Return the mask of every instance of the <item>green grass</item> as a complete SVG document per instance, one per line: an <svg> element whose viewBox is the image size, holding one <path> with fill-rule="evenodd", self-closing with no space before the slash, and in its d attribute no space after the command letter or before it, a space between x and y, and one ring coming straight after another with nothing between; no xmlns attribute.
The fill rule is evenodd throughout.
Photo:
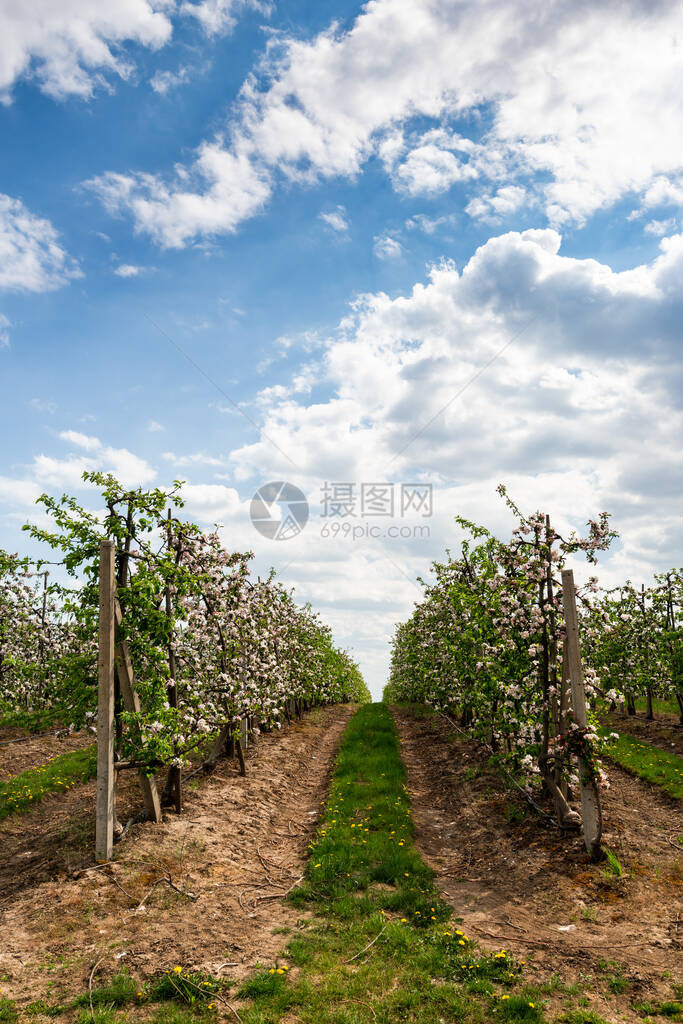
<svg viewBox="0 0 683 1024"><path fill-rule="evenodd" d="M96 745L59 755L41 766L27 770L0 784L0 821L16 811L24 811L39 801L45 794L53 792L64 792L77 783L84 782L96 776Z"/></svg>
<svg viewBox="0 0 683 1024"><path fill-rule="evenodd" d="M16 1007L13 1000L0 996L0 1021L3 1024L14 1024L18 1017Z"/></svg>
<svg viewBox="0 0 683 1024"><path fill-rule="evenodd" d="M606 752L611 759L624 768L649 782L657 785L670 796L678 799L683 798L683 758L674 754L632 737L625 733L620 733L619 739L610 743L606 748ZM610 729L604 728L600 731L605 735L609 733Z"/></svg>
<svg viewBox="0 0 683 1024"><path fill-rule="evenodd" d="M521 967L505 950L487 954L451 922L451 910L438 896L431 870L425 865L413 843L413 826L395 725L386 705L364 705L352 718L344 734L326 808L312 845L305 880L290 898L295 907L314 914L303 918L280 963L267 968L243 985L237 995L250 1003L239 1011L244 1024L272 1024L293 1018L302 1024L392 1024L397 1021L424 1024L458 1021L480 1024L496 1021L545 1021L540 990L524 984Z"/></svg>
<svg viewBox="0 0 683 1024"><path fill-rule="evenodd" d="M673 697L665 699L653 698L653 709L655 716L668 714L676 716L677 719L680 714L680 710L677 700ZM635 701L636 710L640 713L645 713L647 709L647 701L645 697L637 697Z"/></svg>

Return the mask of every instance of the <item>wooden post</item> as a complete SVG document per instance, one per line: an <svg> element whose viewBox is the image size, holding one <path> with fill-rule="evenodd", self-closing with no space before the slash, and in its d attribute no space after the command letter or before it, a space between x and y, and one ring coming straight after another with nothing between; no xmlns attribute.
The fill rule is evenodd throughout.
<svg viewBox="0 0 683 1024"><path fill-rule="evenodd" d="M563 604L566 631L567 661L570 678L574 719L579 727L585 729L587 724L584 684L579 641L575 586L572 570L562 570ZM585 845L592 858L598 858L601 848L601 814L597 786L586 778L587 767L584 760L580 758L579 763L582 812Z"/></svg>
<svg viewBox="0 0 683 1024"><path fill-rule="evenodd" d="M563 645L563 651L562 670L560 686L559 715L559 727L561 736L566 733L568 726L568 689L569 679L568 656L568 646L566 642ZM566 777L560 781L560 789L566 799L568 795L568 789Z"/></svg>
<svg viewBox="0 0 683 1024"><path fill-rule="evenodd" d="M116 646L116 660L121 691L124 705L129 713L139 713L141 708L135 686L133 669L126 639L122 639ZM162 821L161 803L154 778L147 776L141 768L138 773L144 801L145 809L148 820L158 823ZM122 623L122 613L118 599L114 599L116 627L120 627Z"/></svg>
<svg viewBox="0 0 683 1024"><path fill-rule="evenodd" d="M111 860L113 853L113 838L115 807L114 742L114 674L115 666L114 575L115 553L113 540L102 540L100 544L98 689L97 747L96 842L95 846L96 858L99 863Z"/></svg>
<svg viewBox="0 0 683 1024"><path fill-rule="evenodd" d="M177 682L177 669L173 644L173 624L172 605L170 589L167 583L165 590L165 608L168 621L169 635L168 654L169 674L174 683L168 689L168 699L170 707L177 708L178 699ZM169 769L168 780L168 796L175 805L176 813L180 814L182 810L182 784L180 767L174 765ZM172 547L172 513L169 507L167 514L167 542L169 553ZM177 743L174 742L174 753L177 758Z"/></svg>

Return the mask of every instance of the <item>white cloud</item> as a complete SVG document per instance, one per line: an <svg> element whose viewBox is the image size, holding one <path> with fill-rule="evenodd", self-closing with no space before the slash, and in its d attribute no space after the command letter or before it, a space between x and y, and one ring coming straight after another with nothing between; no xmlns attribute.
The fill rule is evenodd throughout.
<svg viewBox="0 0 683 1024"><path fill-rule="evenodd" d="M663 220L653 220L647 223L644 228L644 232L660 237L672 234L676 232L678 223L676 218L670 218Z"/></svg>
<svg viewBox="0 0 683 1024"><path fill-rule="evenodd" d="M373 250L374 254L378 259L385 260L393 260L401 257L403 250L401 243L387 234L379 236L375 236L373 243Z"/></svg>
<svg viewBox="0 0 683 1024"><path fill-rule="evenodd" d="M180 9L182 13L196 18L207 35L225 34L234 28L239 10L247 8L253 9L267 16L271 11L272 5L264 0L201 0L201 2L186 2L181 4Z"/></svg>
<svg viewBox="0 0 683 1024"><path fill-rule="evenodd" d="M137 265L125 264L121 264L114 269L114 274L120 277L126 278L139 276L152 268L142 267Z"/></svg>
<svg viewBox="0 0 683 1024"><path fill-rule="evenodd" d="M344 205L338 205L335 210L320 213L319 217L324 222L334 231L342 234L347 232L349 227L349 223L346 211Z"/></svg>
<svg viewBox="0 0 683 1024"><path fill-rule="evenodd" d="M157 70L150 80L150 84L155 92L164 95L170 90L188 82L190 79L190 67L182 65L177 72L167 70Z"/></svg>
<svg viewBox="0 0 683 1024"><path fill-rule="evenodd" d="M131 487L149 484L157 477L156 471L146 460L139 457L125 448L116 448L102 444L100 439L77 431L67 430L59 433L59 438L88 454L85 455L72 455L65 459L41 454L34 458L31 468L32 475L40 484L77 490L85 486L82 480L82 472L95 470L112 473L124 486Z"/></svg>
<svg viewBox="0 0 683 1024"><path fill-rule="evenodd" d="M225 131L201 145L197 159L169 180L144 174L104 175L90 184L108 201L132 214L137 227L168 247L185 245L198 236L230 231L262 209L280 180L309 184L328 177L355 177L371 156L381 158L398 189L435 194L460 181L476 196L492 197L491 184L530 187L552 223L578 222L629 193L643 194L656 182L667 182L670 193L683 165L683 94L680 89L680 56L676 41L683 29L683 3L635 1L635 5L568 5L555 0L545 7L543 18L524 0L438 4L431 0L372 0L347 30L336 23L310 40L273 36L263 63L246 81ZM449 133L447 125L468 114L472 138Z"/></svg>
<svg viewBox="0 0 683 1024"><path fill-rule="evenodd" d="M471 217L491 223L499 223L501 219L514 213L527 201L527 194L524 188L512 185L500 187L495 194L482 195L472 199L466 207L466 211Z"/></svg>
<svg viewBox="0 0 683 1024"><path fill-rule="evenodd" d="M250 9L268 15L271 4L257 0L202 0L196 3L171 0L126 0L107 4L99 0L24 0L0 5L0 102L10 103L12 86L22 78L36 81L43 92L59 100L72 96L88 99L99 89L111 89L111 78L130 79L136 69L130 44L158 50L171 40L174 19L195 19L206 35L215 36L231 32L240 13ZM157 72L152 81L153 87L160 93L188 78L188 68L181 67L175 75L171 72Z"/></svg>
<svg viewBox="0 0 683 1024"><path fill-rule="evenodd" d="M185 467L193 465L204 465L217 467L221 467L227 465L227 459L220 458L201 452L184 455L179 455L172 452L164 452L161 457L166 461L172 463L178 467Z"/></svg>
<svg viewBox="0 0 683 1024"><path fill-rule="evenodd" d="M397 168L395 176L399 189L410 195L436 195L446 191L456 182L462 182L477 176L474 166L468 163L464 163L449 150L441 149L433 144L419 146L412 150L405 161Z"/></svg>
<svg viewBox="0 0 683 1024"><path fill-rule="evenodd" d="M452 214L435 217L430 217L425 214L416 214L405 220L405 227L409 230L419 230L426 234L431 235L435 233L442 228L455 226L457 219L456 215Z"/></svg>
<svg viewBox="0 0 683 1024"><path fill-rule="evenodd" d="M147 426L148 431L153 432L161 432L165 431L165 427L157 421L153 419L150 419Z"/></svg>
<svg viewBox="0 0 683 1024"><path fill-rule="evenodd" d="M122 3L104 4L99 0L25 0L21 3L4 3L0 8L0 93L8 103L12 86L21 77L36 79L44 92L57 99L72 95L89 98L96 88L105 84L105 75L113 74L125 79L131 74L132 66L122 49L123 43L130 42L156 49L167 43L173 30L168 14L169 4L159 0L126 0Z"/></svg>
<svg viewBox="0 0 683 1024"><path fill-rule="evenodd" d="M38 412L52 414L56 412L58 407L56 402L52 400L44 400L37 398L33 398L28 402L29 407Z"/></svg>
<svg viewBox="0 0 683 1024"><path fill-rule="evenodd" d="M93 451L102 448L102 443L98 438L84 434L84 433L72 430L67 430L59 433L60 439L64 440L78 447L87 451Z"/></svg>
<svg viewBox="0 0 683 1024"><path fill-rule="evenodd" d="M679 179L673 179L667 176L656 177L643 196L643 207L652 208L658 206L683 206L683 181Z"/></svg>
<svg viewBox="0 0 683 1024"><path fill-rule="evenodd" d="M39 292L58 288L73 278L82 276L80 270L59 243L59 235L50 222L31 213L20 200L0 193L0 289Z"/></svg>
<svg viewBox="0 0 683 1024"><path fill-rule="evenodd" d="M175 249L189 243L197 234L208 235L223 232L234 232L242 221L260 211L271 194L270 174L267 169L253 164L246 153L229 151L216 143L205 143L200 149L198 158L183 182L183 188L172 188L150 175L128 176L109 172L85 183L99 196L110 211L116 213L129 208L133 212L139 230L147 232L161 245Z"/></svg>
<svg viewBox="0 0 683 1024"><path fill-rule="evenodd" d="M38 484L31 480L16 479L5 476L0 476L0 499L5 505L24 507L33 505L44 490Z"/></svg>
<svg viewBox="0 0 683 1024"><path fill-rule="evenodd" d="M0 348L6 348L10 347L10 338L9 329L12 325L11 321L7 318L4 314L0 313Z"/></svg>

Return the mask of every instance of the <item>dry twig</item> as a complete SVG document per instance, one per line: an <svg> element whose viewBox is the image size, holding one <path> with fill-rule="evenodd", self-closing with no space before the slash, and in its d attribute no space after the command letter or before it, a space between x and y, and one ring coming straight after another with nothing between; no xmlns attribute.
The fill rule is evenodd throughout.
<svg viewBox="0 0 683 1024"><path fill-rule="evenodd" d="M343 961L346 964L351 963L372 947L378 940L386 929L388 923L383 926L383 927L378 934L367 946L362 949L353 957L348 960Z"/></svg>

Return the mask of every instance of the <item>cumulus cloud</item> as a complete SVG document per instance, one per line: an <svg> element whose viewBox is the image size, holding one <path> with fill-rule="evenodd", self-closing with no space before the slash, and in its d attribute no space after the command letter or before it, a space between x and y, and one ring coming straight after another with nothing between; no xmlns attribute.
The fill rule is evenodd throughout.
<svg viewBox="0 0 683 1024"><path fill-rule="evenodd" d="M97 86L104 84L104 75L108 73L125 78L131 74L132 65L121 48L126 41L156 49L164 45L171 37L172 25L166 11L169 5L158 0L131 0L117 5L104 5L98 0L60 0L59 4L46 0L29 0L23 3L3 4L0 10L0 33L3 43L0 54L0 93L8 103L12 86L21 76L36 79L44 92L58 100L70 95L90 97Z"/></svg>
<svg viewBox="0 0 683 1024"><path fill-rule="evenodd" d="M259 12L264 15L268 15L272 9L272 4L263 0L201 0L201 2L185 2L180 5L180 13L196 18L207 35L225 34L233 29L236 23L238 13L246 8L250 8Z"/></svg>
<svg viewBox="0 0 683 1024"><path fill-rule="evenodd" d="M127 264L119 264L114 270L114 274L120 277L125 278L136 277L144 274L155 268L145 267L137 265Z"/></svg>
<svg viewBox="0 0 683 1024"><path fill-rule="evenodd" d="M196 160L169 179L144 174L104 175L91 184L104 198L132 214L137 227L165 246L185 245L198 236L231 231L262 208L280 181L308 184L330 177L356 177L370 157L380 157L397 189L410 194L436 194L457 184L490 204L505 203L499 186L529 187L551 223L583 222L591 213L630 193L643 195L656 184L674 198L683 164L681 70L677 39L683 28L683 3L637 1L629 5L573 5L551 0L540 19L536 8L523 0L440 4L432 0L372 0L347 29L335 23L312 39L273 37L262 64L246 79L225 131L201 145ZM468 118L472 126L469 138L451 131L448 126Z"/></svg>
<svg viewBox="0 0 683 1024"><path fill-rule="evenodd" d="M500 222L503 218L514 213L523 205L527 198L526 190L520 186L508 185L499 188L495 194L488 194L475 197L466 205L466 211L471 217L495 224Z"/></svg>
<svg viewBox="0 0 683 1024"><path fill-rule="evenodd" d="M338 233L343 234L348 231L349 225L347 214L344 205L339 205L334 210L320 213L319 217L324 223L334 231Z"/></svg>
<svg viewBox="0 0 683 1024"><path fill-rule="evenodd" d="M55 289L82 275L75 262L61 246L58 233L50 222L31 213L19 199L0 193L0 289L39 292Z"/></svg>
<svg viewBox="0 0 683 1024"><path fill-rule="evenodd" d="M104 444L99 438L72 430L59 432L59 438L86 454L73 455L63 458L41 454L35 457L31 469L31 475L33 479L44 485L77 489L84 486L81 478L83 472L96 470L113 473L125 486L137 486L151 483L156 477L156 470L144 459L124 448L115 448Z"/></svg>
<svg viewBox="0 0 683 1024"><path fill-rule="evenodd" d="M64 440L78 447L88 451L96 450L102 447L102 443L98 438L84 434L80 432L72 430L67 430L59 433L60 439Z"/></svg>
<svg viewBox="0 0 683 1024"><path fill-rule="evenodd" d="M659 220L655 219L647 223L644 228L644 232L660 237L676 233L678 222L676 218L667 218L669 219Z"/></svg>
<svg viewBox="0 0 683 1024"><path fill-rule="evenodd" d="M263 429L301 467L307 479L372 480L421 473L444 484L472 487L484 509L499 478L518 481L520 495L535 500L543 491L531 479L557 480L545 497L554 503L569 474L585 475L584 503L570 502L580 515L596 502L629 520L634 499L649 505L658 490L665 494L669 477L665 471L642 492L626 493L617 485L656 449L664 467L676 464L681 418L676 326L683 312L678 284L683 268L683 237L664 240L660 254L650 264L619 272L594 260L561 256L559 235L551 229L501 235L479 248L460 272L450 261L433 267L426 283L417 283L411 293L392 299L382 293L361 296L326 347L320 372L332 395L327 401L310 403L272 394ZM281 469L276 450L263 440L233 453L239 473L273 473ZM670 529L679 511L664 499L657 507L663 530Z"/></svg>
<svg viewBox="0 0 683 1024"><path fill-rule="evenodd" d="M171 40L174 20L194 20L208 36L224 35L232 31L239 14L249 9L269 14L271 4L257 0L202 0L198 2L177 2L173 0L130 0L113 4L104 4L99 0L23 0L23 3L4 3L0 8L0 102L10 103L12 86L21 78L35 80L43 92L58 100L74 95L88 100L98 89L110 89L112 78L129 79L135 70L131 44L157 51ZM188 69L181 67L177 73L158 72L152 80L153 88L162 93L172 86L188 79Z"/></svg>
<svg viewBox="0 0 683 1024"><path fill-rule="evenodd" d="M186 83L190 80L190 67L182 65L177 72L167 70L157 70L150 80L150 84L155 92L164 95L171 89Z"/></svg>
<svg viewBox="0 0 683 1024"><path fill-rule="evenodd" d="M411 151L404 162L396 169L395 178L399 189L410 195L436 195L446 191L456 182L461 182L477 176L474 166L461 160L452 152L432 144L418 146Z"/></svg>
<svg viewBox="0 0 683 1024"><path fill-rule="evenodd" d="M230 152L217 143L206 143L200 148L199 155L190 171L184 177L183 188L169 186L159 179L148 175L131 176L108 172L85 183L104 203L111 213L119 213L127 209L133 212L138 229L151 235L161 246L176 249L187 244L197 235L212 235L217 233L234 232L242 221L260 211L271 194L270 174L266 168L253 163L244 151Z"/></svg>
<svg viewBox="0 0 683 1024"><path fill-rule="evenodd" d="M428 235L433 234L442 228L455 226L457 222L457 217L453 214L431 217L425 214L416 214L405 220L405 227L409 230L418 230Z"/></svg>
<svg viewBox="0 0 683 1024"><path fill-rule="evenodd" d="M393 260L401 257L403 250L401 243L399 241L387 234L374 237L373 244L373 251L375 256L381 260Z"/></svg>

